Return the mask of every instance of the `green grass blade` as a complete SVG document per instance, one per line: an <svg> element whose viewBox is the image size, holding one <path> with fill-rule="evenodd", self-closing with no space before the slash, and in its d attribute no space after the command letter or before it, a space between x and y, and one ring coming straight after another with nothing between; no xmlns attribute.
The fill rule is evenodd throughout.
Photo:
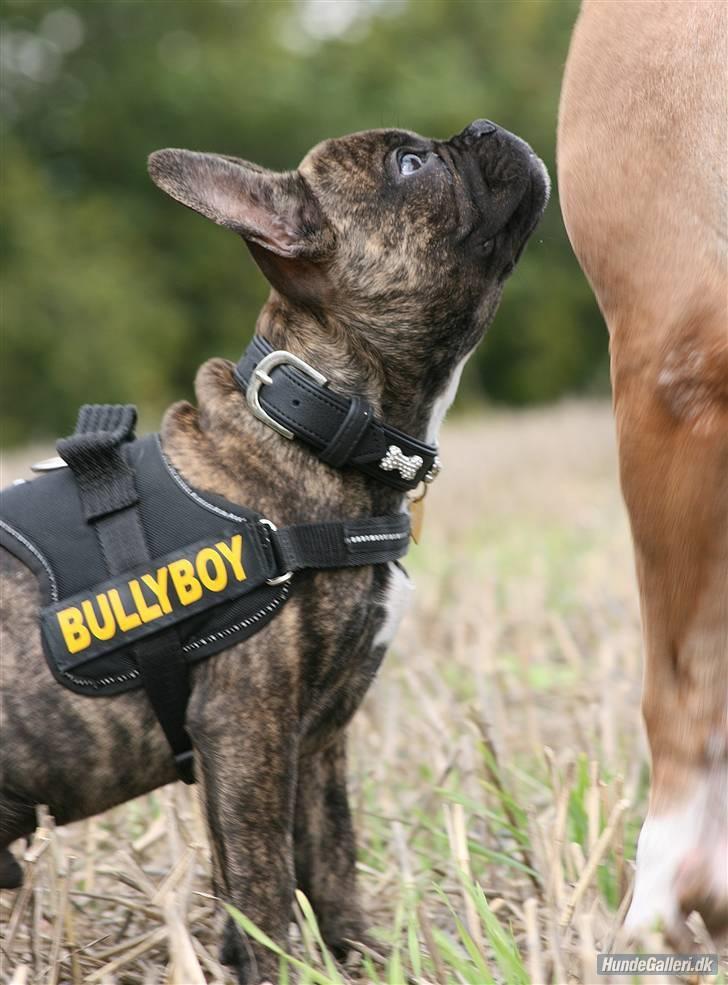
<svg viewBox="0 0 728 985"><path fill-rule="evenodd" d="M310 903L304 893L300 890L296 890L296 899L309 929L321 952L325 968L331 979L339 985L343 985L343 981L339 973L335 962L324 942L314 913Z"/></svg>

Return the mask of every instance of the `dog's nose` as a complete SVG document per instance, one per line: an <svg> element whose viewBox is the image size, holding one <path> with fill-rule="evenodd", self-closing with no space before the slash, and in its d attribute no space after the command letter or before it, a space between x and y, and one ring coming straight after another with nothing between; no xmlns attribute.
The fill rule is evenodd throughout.
<svg viewBox="0 0 728 985"><path fill-rule="evenodd" d="M486 119L479 119L472 122L465 130L465 135L477 139L487 136L493 133L498 129L497 125Z"/></svg>

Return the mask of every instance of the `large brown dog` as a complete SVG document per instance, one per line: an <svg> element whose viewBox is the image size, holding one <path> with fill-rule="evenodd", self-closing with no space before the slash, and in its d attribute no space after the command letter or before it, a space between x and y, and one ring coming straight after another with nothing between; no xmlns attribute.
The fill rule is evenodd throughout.
<svg viewBox="0 0 728 985"><path fill-rule="evenodd" d="M608 324L622 486L631 521L640 589L645 651L643 708L652 759L652 785L648 815L639 840L634 898L626 921L631 929L645 928L659 918L679 946L687 945L685 917L696 909L714 932L728 927L728 382L728 75L728 4L707 0L624 2L585 1L573 37L562 92L558 149L559 186L565 222L577 255L591 283Z"/></svg>
<svg viewBox="0 0 728 985"><path fill-rule="evenodd" d="M417 438L434 441L464 361L493 317L506 279L544 208L549 186L543 166L524 142L486 121L477 121L449 141L436 141L398 130L371 131L325 142L310 152L296 171L281 175L230 157L171 150L154 153L149 168L154 181L174 198L242 236L274 288L256 327L277 349L287 349L324 373L334 391L366 398L379 418ZM401 567L379 566L295 575L291 600L274 620L250 640L195 666L187 718L209 826L216 893L245 912L270 937L285 946L295 879L309 896L328 944L337 951L362 934L363 920L356 898L354 839L346 796L344 727L361 700L391 640L408 586ZM93 699L69 692L52 679L40 648L36 580L14 557L3 554L3 719L0 860L7 884L17 879L18 870L4 846L34 829L36 804L47 803L60 824L95 813L175 779L169 749L143 691ZM396 513L404 507L403 494L360 473L334 470L254 418L227 362L219 359L204 364L197 377L198 408L184 402L170 408L160 434L168 458L191 486L255 508L279 525ZM242 937L228 922L223 953L245 983L276 977L277 958Z"/></svg>

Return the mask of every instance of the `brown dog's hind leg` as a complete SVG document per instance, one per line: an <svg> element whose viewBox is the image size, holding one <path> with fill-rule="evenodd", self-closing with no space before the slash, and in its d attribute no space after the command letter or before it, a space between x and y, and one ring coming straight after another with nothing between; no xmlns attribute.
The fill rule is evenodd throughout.
<svg viewBox="0 0 728 985"><path fill-rule="evenodd" d="M346 940L364 940L364 919L358 901L356 883L356 844L347 796L346 775L346 735L343 731L324 749L300 758L294 829L296 878L298 886L305 894L313 906L324 940L337 958L343 959L349 949Z"/></svg>

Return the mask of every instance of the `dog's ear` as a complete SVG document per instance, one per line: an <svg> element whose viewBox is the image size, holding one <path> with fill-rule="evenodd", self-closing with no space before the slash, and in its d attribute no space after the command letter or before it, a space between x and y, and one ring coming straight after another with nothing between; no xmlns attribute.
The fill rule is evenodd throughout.
<svg viewBox="0 0 728 985"><path fill-rule="evenodd" d="M278 257L314 261L327 255L333 247L334 234L309 186L298 172L276 173L233 157L175 149L166 149L151 153L148 162L149 173L154 182L171 197L215 222L241 235L251 247L254 243ZM257 260L259 251L253 250Z"/></svg>

